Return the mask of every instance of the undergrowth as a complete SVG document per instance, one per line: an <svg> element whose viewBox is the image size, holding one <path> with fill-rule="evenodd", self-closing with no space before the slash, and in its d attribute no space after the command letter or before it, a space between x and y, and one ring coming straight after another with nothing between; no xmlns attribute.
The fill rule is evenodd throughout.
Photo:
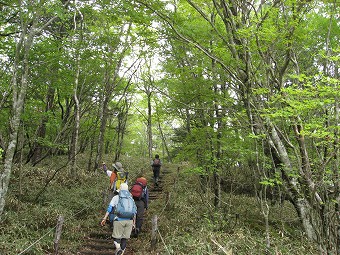
<svg viewBox="0 0 340 255"><path fill-rule="evenodd" d="M253 197L223 193L221 206L217 211L213 204L214 197L209 187L204 192L199 184L199 177L185 172L182 166L166 164L163 169L168 169L170 173L164 180L164 189L163 198L151 201L148 213L148 221L154 215L158 215L158 243L156 249L152 254L183 254L187 255L220 254L254 255L273 254L277 255L282 254L297 255L318 254L316 247L307 240L300 226L298 218L291 204L287 201L282 205L270 205L269 221L270 225L270 249L266 251L265 228L265 223L257 202ZM0 254L4 255L21 254L52 254L54 249L53 243L57 219L61 215L65 218L59 248L59 254L75 254L86 234L98 223L102 217L107 205L103 198L108 185L108 178L100 170L94 171L87 171L85 167L88 159L83 155L79 161L79 169L77 173L77 178L71 178L66 167L58 172L45 189L46 183L63 162L63 158L55 158L53 162L35 167L25 166L20 174L18 169L14 169L0 228ZM123 167L129 171L131 181L140 173L145 173L150 183L152 175L148 161L144 159L122 159ZM137 254L151 254L145 250ZM111 166L111 160L107 159L108 165ZM177 173L178 166L182 170ZM145 222L146 227L150 222Z"/></svg>
<svg viewBox="0 0 340 255"><path fill-rule="evenodd" d="M297 216L293 207L289 202L285 202L281 205L269 205L270 209L269 221L270 225L270 249L266 250L265 229L265 222L255 198L248 196L223 193L221 207L217 210L213 204L214 197L209 188L205 191L198 185L199 177L191 174L187 174L182 170L179 175L175 174L167 187L171 198L165 207L164 201L157 201L158 205L154 205L156 209L155 214L163 207L159 220L159 230L162 242L159 243L160 254L181 254L185 255L222 254L253 255L273 254L277 255L282 254L296 255L319 254L316 246L307 240L302 230Z"/></svg>
<svg viewBox="0 0 340 255"><path fill-rule="evenodd" d="M63 216L64 220L59 248L59 254L75 254L85 236L95 224L99 224L107 205L107 201L103 201L109 184L109 178L100 169L87 171L86 167L88 158L82 155L78 157L78 167L76 177L71 177L64 157L55 157L35 167L25 164L22 168L14 167L9 188L6 198L6 203L0 226L0 255L29 254L41 255L54 253L54 240L57 223L59 216ZM132 179L142 172L148 167L148 161L143 159L132 162L126 158L124 167ZM112 160L107 158L108 169L112 169Z"/></svg>

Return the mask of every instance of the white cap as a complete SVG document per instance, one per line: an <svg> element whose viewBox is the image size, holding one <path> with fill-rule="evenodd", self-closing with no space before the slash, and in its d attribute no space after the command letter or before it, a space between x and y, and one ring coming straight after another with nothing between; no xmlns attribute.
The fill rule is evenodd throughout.
<svg viewBox="0 0 340 255"><path fill-rule="evenodd" d="M120 188L118 189L123 190L128 190L128 184L126 183L121 183Z"/></svg>

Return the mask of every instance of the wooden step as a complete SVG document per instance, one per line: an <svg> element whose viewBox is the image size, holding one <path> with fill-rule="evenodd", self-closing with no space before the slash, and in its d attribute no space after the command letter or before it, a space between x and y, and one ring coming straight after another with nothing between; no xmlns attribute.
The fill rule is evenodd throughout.
<svg viewBox="0 0 340 255"><path fill-rule="evenodd" d="M92 242L105 244L109 244L113 243L113 239L112 238L106 239L90 238L88 238L84 241L88 242Z"/></svg>
<svg viewBox="0 0 340 255"><path fill-rule="evenodd" d="M110 251L103 251L87 250L81 250L76 253L80 255L82 254L87 255L87 254L90 255L112 255L114 254L114 250Z"/></svg>
<svg viewBox="0 0 340 255"><path fill-rule="evenodd" d="M112 232L91 232L89 235L89 237L93 238L104 239L104 240L107 239L107 240L111 239L111 236Z"/></svg>
<svg viewBox="0 0 340 255"><path fill-rule="evenodd" d="M84 247L90 248L96 250L102 250L104 249L109 250L113 250L114 248L114 247L113 240L111 244L95 243L90 242L92 243L90 243L88 242L84 244Z"/></svg>

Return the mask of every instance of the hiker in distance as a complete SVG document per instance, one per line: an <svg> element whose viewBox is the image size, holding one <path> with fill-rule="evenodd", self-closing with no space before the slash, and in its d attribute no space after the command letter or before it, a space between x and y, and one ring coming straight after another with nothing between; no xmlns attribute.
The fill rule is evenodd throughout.
<svg viewBox="0 0 340 255"><path fill-rule="evenodd" d="M133 227L135 224L135 218L137 211L135 203L130 193L128 188L128 184L122 183L119 190L117 190L118 194L113 197L109 204L106 212L101 222L101 225L104 226L109 215L111 211L115 211L115 215L112 236L114 240L114 244L116 249L115 255L122 255L124 252L127 245L127 240L130 238Z"/></svg>
<svg viewBox="0 0 340 255"><path fill-rule="evenodd" d="M138 237L138 236L141 231L144 218L144 213L146 209L147 211L148 205L149 195L147 185L147 179L141 175L141 176L138 177L133 185L130 190L131 195L132 195L136 205L137 209L136 222L134 231L133 235L134 237Z"/></svg>
<svg viewBox="0 0 340 255"><path fill-rule="evenodd" d="M151 161L151 165L153 172L153 179L154 187L158 187L159 186L158 182L159 180L160 170L162 163L160 159L158 154L156 154L154 159Z"/></svg>

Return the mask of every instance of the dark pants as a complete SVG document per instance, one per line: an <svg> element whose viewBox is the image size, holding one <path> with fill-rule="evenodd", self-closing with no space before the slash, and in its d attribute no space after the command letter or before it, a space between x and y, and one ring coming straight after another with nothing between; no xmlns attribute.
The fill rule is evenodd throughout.
<svg viewBox="0 0 340 255"><path fill-rule="evenodd" d="M141 229L143 222L144 218L145 204L143 200L135 200L136 207L137 207L136 224L136 231L139 232L141 231Z"/></svg>
<svg viewBox="0 0 340 255"><path fill-rule="evenodd" d="M153 178L154 184L158 185L158 183L160 172L160 167L154 167L153 170Z"/></svg>

